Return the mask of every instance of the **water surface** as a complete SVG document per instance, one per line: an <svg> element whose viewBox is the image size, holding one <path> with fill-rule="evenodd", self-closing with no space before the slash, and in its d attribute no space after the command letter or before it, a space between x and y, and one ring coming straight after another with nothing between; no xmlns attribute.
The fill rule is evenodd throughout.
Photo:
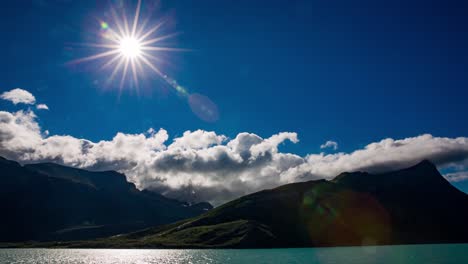
<svg viewBox="0 0 468 264"><path fill-rule="evenodd" d="M451 263L455 264L468 263L468 244L445 245L415 245L393 246L358 247L318 248L272 249L226 250L167 250L123 249L0 249L0 263L40 264L45 263L91 264L150 263L239 263L243 264L256 263L306 263L313 264L317 263L327 264L344 263L351 264L380 263L384 264L405 263L419 263L430 264Z"/></svg>

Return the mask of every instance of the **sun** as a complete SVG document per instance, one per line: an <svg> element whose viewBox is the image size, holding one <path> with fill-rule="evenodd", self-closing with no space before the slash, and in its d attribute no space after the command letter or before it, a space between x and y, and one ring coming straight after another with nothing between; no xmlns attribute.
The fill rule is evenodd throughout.
<svg viewBox="0 0 468 264"><path fill-rule="evenodd" d="M127 80L131 80L134 87L138 87L138 79L146 67L156 74L179 92L181 88L176 81L172 79L162 72L158 66L158 62L162 62L161 53L168 51L184 51L183 49L173 48L162 45L164 40L171 38L178 34L169 34L165 35L160 32L164 24L164 20L148 28L149 17L140 24L140 18L141 0L138 0L136 10L131 23L123 10L122 16L119 17L115 9L111 6L112 21L99 21L101 41L98 43L86 43L82 45L100 49L100 51L94 55L72 61L70 64L82 63L82 62L107 59L102 68L113 68L109 81L113 81L119 73L120 75L120 91L122 89Z"/></svg>
<svg viewBox="0 0 468 264"><path fill-rule="evenodd" d="M136 38L130 37L126 37L120 40L119 48L120 54L127 58L132 59L134 59L141 55L141 44Z"/></svg>

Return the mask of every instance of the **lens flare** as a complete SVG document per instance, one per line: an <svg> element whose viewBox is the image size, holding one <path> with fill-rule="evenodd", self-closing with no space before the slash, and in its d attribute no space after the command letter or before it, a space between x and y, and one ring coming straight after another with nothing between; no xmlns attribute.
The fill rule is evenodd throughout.
<svg viewBox="0 0 468 264"><path fill-rule="evenodd" d="M106 22L101 22L100 25L101 23L101 28L104 30L108 29L109 26L108 25Z"/></svg>
<svg viewBox="0 0 468 264"><path fill-rule="evenodd" d="M389 215L385 208L381 205L379 201L369 194L357 192L343 188L327 182L317 184L312 190L310 190L304 193L301 214L302 220L306 223L309 235L315 245L325 246L336 245L354 245L359 244L366 245L385 244L389 242L391 237L391 223Z"/></svg>
<svg viewBox="0 0 468 264"><path fill-rule="evenodd" d="M215 103L211 101L208 97L198 94L193 94L189 96L189 105L193 113L202 120L206 122L214 122L218 120L219 119L219 115L218 108Z"/></svg>

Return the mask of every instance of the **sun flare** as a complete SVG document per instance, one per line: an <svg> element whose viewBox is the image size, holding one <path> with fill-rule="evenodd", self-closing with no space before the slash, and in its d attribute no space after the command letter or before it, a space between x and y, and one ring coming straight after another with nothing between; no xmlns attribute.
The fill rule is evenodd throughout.
<svg viewBox="0 0 468 264"><path fill-rule="evenodd" d="M126 37L120 40L119 49L120 53L125 57L131 59L137 58L141 53L141 43L136 39L132 37Z"/></svg>
<svg viewBox="0 0 468 264"><path fill-rule="evenodd" d="M108 59L101 68L113 68L109 81L113 81L118 74L120 74L120 91L127 80L131 80L134 87L138 87L138 78L143 72L145 68L149 69L175 88L179 87L174 80L170 78L159 69L158 64L163 59L159 56L161 52L172 51L182 51L182 49L173 48L162 45L162 42L177 35L178 34L160 34L165 21L158 23L152 27L147 27L149 18L140 23L140 18L141 0L139 0L136 9L133 21L129 23L124 10L121 18L119 17L115 9L111 7L112 18L112 22L100 21L101 40L100 43L87 43L83 45L101 49L99 53L83 58L72 61L71 64L73 64L102 59Z"/></svg>

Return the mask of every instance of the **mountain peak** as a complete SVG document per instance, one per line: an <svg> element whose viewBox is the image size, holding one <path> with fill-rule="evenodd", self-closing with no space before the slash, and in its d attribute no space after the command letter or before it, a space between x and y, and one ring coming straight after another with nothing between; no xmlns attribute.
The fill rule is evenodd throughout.
<svg viewBox="0 0 468 264"><path fill-rule="evenodd" d="M10 160L7 159L2 156L0 156L0 163L12 165L21 166L18 162Z"/></svg>
<svg viewBox="0 0 468 264"><path fill-rule="evenodd" d="M402 173L412 173L417 176L415 177L413 176L414 180L427 180L431 179L439 181L441 179L443 179L443 177L438 170L435 164L434 164L430 161L426 159L425 159L415 165L405 169L401 170Z"/></svg>
<svg viewBox="0 0 468 264"><path fill-rule="evenodd" d="M412 167L409 168L417 168L421 167L426 168L436 169L436 168L435 164L431 162L431 161L427 159L424 159Z"/></svg>
<svg viewBox="0 0 468 264"><path fill-rule="evenodd" d="M407 186L404 188L415 188L425 183L425 189L431 189L435 190L445 188L451 189L453 188L438 171L436 166L430 161L425 159L410 167L383 173L372 174L364 172L348 172L342 173L334 178L332 182L361 190L371 190L385 186Z"/></svg>

